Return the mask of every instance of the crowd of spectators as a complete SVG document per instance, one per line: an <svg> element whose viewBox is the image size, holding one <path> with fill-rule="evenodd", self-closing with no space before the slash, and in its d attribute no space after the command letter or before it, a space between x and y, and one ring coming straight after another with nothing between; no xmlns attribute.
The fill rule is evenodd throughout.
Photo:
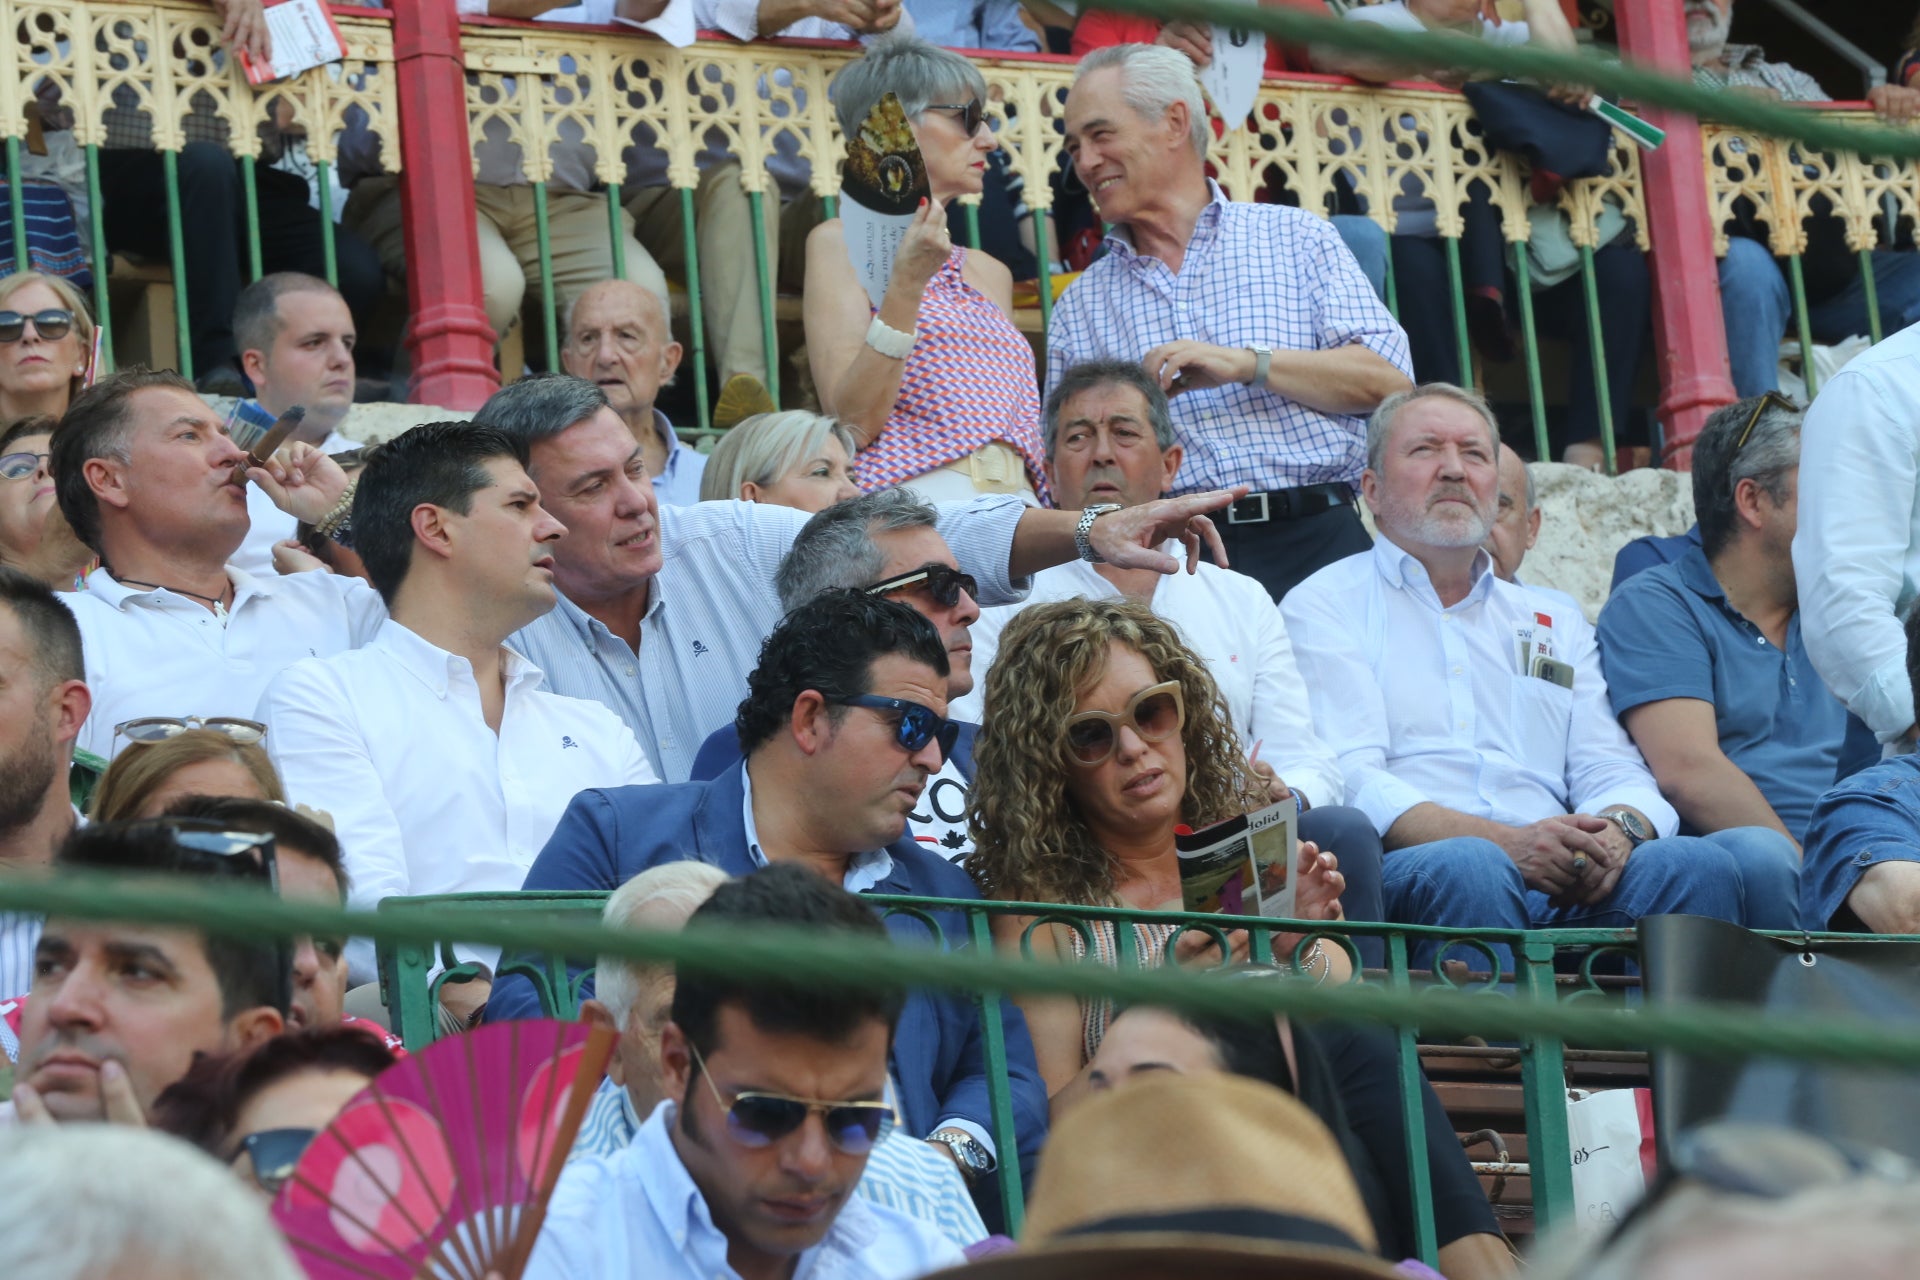
<svg viewBox="0 0 1920 1280"><path fill-rule="evenodd" d="M356 390L359 299L295 268L229 291L216 272L189 299L195 351L221 352L264 417L305 408L297 434L262 460L179 373L93 370L87 303L60 274L21 272L0 284L0 877L73 873L176 886L226 881L329 907L435 894L598 891L614 928L690 931L784 925L914 949L970 947L966 901L1027 904L992 917L991 946L1044 963L1214 970L1207 982L1362 982L1387 962L1385 937L1275 933L1263 966L1247 933L1073 918L1076 910L1182 908L1181 834L1277 805L1293 812L1292 922L1611 929L1678 912L1757 929L1920 933L1920 779L1912 752L1919 677L1920 285L1909 250L1871 258L1888 336L1801 409L1770 387L1786 313L1735 301L1786 287L1752 227L1721 266L1740 401L1713 414L1693 447L1694 531L1626 552L1599 620L1520 573L1543 522L1534 477L1458 364L1431 199L1404 189L1391 242L1364 216L1229 199L1208 173L1207 29L1035 3L908 0L461 0L461 11L561 21L660 20L685 7L701 29L870 40L838 78L833 105L849 135L884 94L902 101L932 182L877 305L869 305L836 222L794 194L756 249L739 162L710 149L694 204L715 373L767 378L754 259L802 274L807 355L824 414L756 404L706 457L681 441L659 400L682 366L666 282L686 272L680 200L630 154L626 279L613 278L604 203L557 151L549 196L561 368L510 381L467 422L431 422L364 449L344 432ZM1085 998L819 987L608 959L566 967L583 1019L617 1038L526 1269L537 1277L1059 1275L1292 1259L1325 1275L1410 1275L1426 1225L1451 1280L1508 1275L1515 1261L1432 1086L1415 1073L1428 1165L1410 1169L1397 1039L1344 1024L1246 1023ZM28 1280L124 1274L143 1231L150 1275L295 1275L262 1214L316 1134L399 1052L370 940L296 936L277 943L55 915L0 914L0 1044L13 1086L0 1111L0 1208L83 1200L114 1230L24 1252ZM1080 61L1060 114L1073 171L1106 224L1102 252L1058 299L1042 372L1013 319L1014 253L1058 253L1009 232L997 252L956 245L952 204L1020 205L982 113L989 87L962 49L1040 50L1071 32ZM1560 445L1588 446L1605 396L1623 419L1646 330L1646 261L1621 239L1597 254L1611 386L1578 360ZM540 957L456 944L432 1001L443 1036L543 1014ZM504 333L532 274L531 194L501 138L478 157L488 311ZM1394 0L1349 18L1567 50L1573 33L1552 0L1499 23L1477 3ZM1697 76L1794 100L1824 96L1794 69L1726 40L1734 0L1686 0ZM1515 285L1498 253L1468 258L1469 324L1489 359L1506 342ZM1820 334L1866 325L1856 261L1810 291ZM368 253L398 255L399 193L375 174L357 194ZM1675 1267L1665 1187L1614 1254ZM1373 65L1273 44L1268 65L1390 79L1437 70ZM1897 1239L1873 1189L1854 1198L1861 1257ZM1001 1180L1015 1167L1032 1196L1021 1244L1009 1241ZM215 0L237 42L264 40L253 0ZM223 1245L215 1260L178 1235L182 1199ZM1904 77L1871 100L1890 119L1920 106ZM867 894L947 900L880 916ZM1738 1231L1740 1215L1714 1200L1700 1230ZM1444 943L1414 934L1410 962L1438 966ZM1401 320L1381 300L1387 260L1401 279ZM1483 948L1498 984L1516 965L1500 942ZM1764 1193L1824 1205L1825 1184Z"/></svg>

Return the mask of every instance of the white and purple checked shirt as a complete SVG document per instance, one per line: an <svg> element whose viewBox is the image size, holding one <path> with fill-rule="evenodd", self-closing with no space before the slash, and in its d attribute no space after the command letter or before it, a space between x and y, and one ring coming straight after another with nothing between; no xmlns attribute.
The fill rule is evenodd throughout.
<svg viewBox="0 0 1920 1280"><path fill-rule="evenodd" d="M1406 334L1382 304L1330 221L1289 206L1230 202L1210 179L1211 201L1198 218L1179 273L1135 251L1124 226L1116 226L1104 242L1108 252L1067 289L1054 311L1048 337L1049 391L1067 367L1094 358L1138 360L1159 344L1188 339L1237 349L1257 344L1280 350L1328 350L1360 342L1412 378ZM1259 492L1341 481L1357 486L1365 461L1365 419L1325 413L1263 390L1239 385L1183 392L1171 400L1171 417L1186 454L1174 492L1188 493L1246 483Z"/></svg>

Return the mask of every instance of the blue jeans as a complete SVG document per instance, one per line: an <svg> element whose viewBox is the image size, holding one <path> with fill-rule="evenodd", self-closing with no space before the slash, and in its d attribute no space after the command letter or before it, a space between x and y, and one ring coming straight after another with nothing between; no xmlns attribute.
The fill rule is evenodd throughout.
<svg viewBox="0 0 1920 1280"><path fill-rule="evenodd" d="M1743 398L1777 389L1778 348L1793 322L1792 298L1787 279L1765 243L1737 236L1730 239L1728 253L1718 265L1732 376L1737 395ZM1884 334L1891 334L1920 320L1920 253L1877 250L1871 255ZM1809 323L1815 341L1830 344L1871 330L1863 281L1856 275L1840 293L1809 308Z"/></svg>
<svg viewBox="0 0 1920 1280"><path fill-rule="evenodd" d="M1385 303L1389 240L1388 233L1370 218L1361 215L1337 214L1331 218L1335 228L1356 259L1378 297Z"/></svg>
<svg viewBox="0 0 1920 1280"><path fill-rule="evenodd" d="M1698 914L1757 929L1799 929L1799 859L1788 839L1765 828L1739 828L1699 837L1672 837L1648 842L1633 852L1610 898L1600 904L1552 907L1546 895L1526 888L1516 865L1497 844L1477 838L1455 838L1389 852L1383 866L1384 901L1390 921L1462 928L1629 928L1645 915ZM1410 961L1416 969L1429 967L1441 946L1427 941L1411 948ZM1512 966L1511 949L1501 944L1491 948L1503 968ZM1459 958L1478 959L1470 951Z"/></svg>
<svg viewBox="0 0 1920 1280"><path fill-rule="evenodd" d="M1299 839L1311 841L1322 850L1334 853L1346 883L1340 901L1346 920L1361 922L1385 922L1382 876L1384 846L1370 819L1359 809L1343 806L1321 806L1302 814L1297 827ZM1377 936L1354 939L1363 967L1380 968L1386 964L1384 939Z"/></svg>

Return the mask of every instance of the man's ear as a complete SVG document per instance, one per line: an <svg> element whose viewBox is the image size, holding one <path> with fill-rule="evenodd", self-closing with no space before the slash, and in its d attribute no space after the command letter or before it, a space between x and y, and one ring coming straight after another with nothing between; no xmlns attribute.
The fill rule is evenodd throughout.
<svg viewBox="0 0 1920 1280"><path fill-rule="evenodd" d="M660 1043L660 1073L663 1096L677 1100L685 1098L695 1070L690 1043L685 1034L675 1023L669 1021L663 1026Z"/></svg>
<svg viewBox="0 0 1920 1280"><path fill-rule="evenodd" d="M126 468L116 459L96 457L82 463L83 477L99 504L123 509L130 505L130 497L126 490Z"/></svg>
<svg viewBox="0 0 1920 1280"><path fill-rule="evenodd" d="M257 391L262 385L267 375L265 352L250 349L240 353L240 364L242 371Z"/></svg>
<svg viewBox="0 0 1920 1280"><path fill-rule="evenodd" d="M243 1011L229 1022L228 1039L234 1051L246 1051L281 1033L285 1027L284 1018L278 1011L268 1006L260 1006Z"/></svg>
<svg viewBox="0 0 1920 1280"><path fill-rule="evenodd" d="M1379 514L1380 476L1371 468L1363 470L1361 481L1361 494L1377 521Z"/></svg>
<svg viewBox="0 0 1920 1280"><path fill-rule="evenodd" d="M1160 491L1163 496L1170 493L1180 467L1184 460L1184 447L1176 442L1163 451L1162 459L1163 469L1163 480Z"/></svg>
<svg viewBox="0 0 1920 1280"><path fill-rule="evenodd" d="M662 345L660 379L663 385L670 385L680 366L683 355L683 345L676 341L670 341Z"/></svg>
<svg viewBox="0 0 1920 1280"><path fill-rule="evenodd" d="M55 739L64 744L69 750L78 737L91 709L91 691L82 680L69 680L60 684L50 695Z"/></svg>
<svg viewBox="0 0 1920 1280"><path fill-rule="evenodd" d="M805 690L795 700L790 717L790 731L796 744L803 753L812 756L825 747L832 738L831 709L822 695L816 690Z"/></svg>
<svg viewBox="0 0 1920 1280"><path fill-rule="evenodd" d="M1541 508L1536 507L1528 514L1528 531L1526 545L1528 552L1533 549L1537 541L1542 523L1543 513Z"/></svg>
<svg viewBox="0 0 1920 1280"><path fill-rule="evenodd" d="M416 542L430 553L443 559L450 558L452 551L452 536L450 514L446 509L430 503L422 503L415 507L410 516L410 523Z"/></svg>

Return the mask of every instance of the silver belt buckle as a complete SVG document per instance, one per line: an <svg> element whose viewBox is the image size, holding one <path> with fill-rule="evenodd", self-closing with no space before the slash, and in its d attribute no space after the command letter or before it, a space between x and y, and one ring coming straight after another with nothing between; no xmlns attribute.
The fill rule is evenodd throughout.
<svg viewBox="0 0 1920 1280"><path fill-rule="evenodd" d="M1231 525L1262 523L1270 521L1268 494L1263 491L1237 500L1227 508L1227 523ZM1258 514L1242 517L1240 513L1242 504L1258 501Z"/></svg>

